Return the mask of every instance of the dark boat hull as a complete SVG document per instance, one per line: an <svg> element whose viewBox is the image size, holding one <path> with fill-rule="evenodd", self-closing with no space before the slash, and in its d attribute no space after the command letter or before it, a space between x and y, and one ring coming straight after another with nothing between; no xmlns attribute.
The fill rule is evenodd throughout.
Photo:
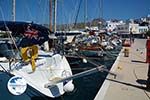
<svg viewBox="0 0 150 100"><path fill-rule="evenodd" d="M27 89L23 94L19 95L14 95L10 93L7 87L7 83L8 81L12 76L11 75L6 73L7 72L0 71L0 78L1 76L0 81L0 98L3 98L3 100L35 100L33 99L37 100L38 98L38 100L43 99L53 99L49 97L47 97L43 94L36 90L30 86L28 84Z"/></svg>

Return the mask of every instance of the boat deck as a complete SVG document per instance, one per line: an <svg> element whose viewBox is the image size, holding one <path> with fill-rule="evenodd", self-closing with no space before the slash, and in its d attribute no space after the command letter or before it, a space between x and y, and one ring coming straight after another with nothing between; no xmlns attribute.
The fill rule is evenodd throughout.
<svg viewBox="0 0 150 100"><path fill-rule="evenodd" d="M127 48L129 49L129 57L124 57L124 53L123 51L125 47L123 49L122 49L117 58L111 69L111 72L113 72L117 74L117 76L115 80L114 77L110 75L108 75L102 86L96 96L94 100L150 100L150 92L149 92L145 89L146 85L147 75L148 69L148 65L149 64L145 63L146 55L146 51L145 47L146 43L146 39L135 39L135 40L131 47L126 47Z"/></svg>

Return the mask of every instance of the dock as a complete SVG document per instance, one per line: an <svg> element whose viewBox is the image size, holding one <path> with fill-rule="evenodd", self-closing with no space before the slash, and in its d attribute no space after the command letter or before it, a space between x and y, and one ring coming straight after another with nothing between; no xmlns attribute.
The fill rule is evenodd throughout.
<svg viewBox="0 0 150 100"><path fill-rule="evenodd" d="M123 47L118 56L110 71L116 73L117 75L117 76L114 80L114 77L108 74L102 86L98 92L94 100L150 100L150 92L146 90L146 84L148 68L148 63L144 62L146 61L146 39L135 39L134 43L132 43L131 47ZM125 57L123 52L125 48L128 48L129 50L129 57Z"/></svg>

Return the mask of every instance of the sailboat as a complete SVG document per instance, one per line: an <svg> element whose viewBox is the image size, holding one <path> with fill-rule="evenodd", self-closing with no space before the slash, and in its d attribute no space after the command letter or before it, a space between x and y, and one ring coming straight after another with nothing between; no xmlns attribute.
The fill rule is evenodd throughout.
<svg viewBox="0 0 150 100"><path fill-rule="evenodd" d="M9 92L15 95L20 95L25 92L25 88L30 86L41 94L45 95L45 96L53 98L58 97L62 95L66 92L70 92L74 90L74 85L72 80L64 80L63 82L63 79L72 75L72 72L69 64L64 55L56 54L53 52L47 52L42 49L42 47L43 43L49 39L50 31L45 27L34 23L10 21L0 21L0 70L5 72L9 74L12 78L9 80L7 85ZM30 23L36 31L38 31L36 39L29 39L25 41L25 37L24 36L25 29ZM58 81L61 80L60 82Z"/></svg>

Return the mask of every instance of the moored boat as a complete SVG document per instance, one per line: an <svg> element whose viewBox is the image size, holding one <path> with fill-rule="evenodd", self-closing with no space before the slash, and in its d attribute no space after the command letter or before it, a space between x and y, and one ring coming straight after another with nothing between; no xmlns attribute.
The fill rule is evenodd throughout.
<svg viewBox="0 0 150 100"><path fill-rule="evenodd" d="M73 91L74 87L73 82L72 80L68 80L62 81L63 79L67 77L72 76L72 72L69 64L65 57L59 54L55 54L54 52L48 52L41 50L41 46L44 42L48 40L48 36L50 31L46 28L40 25L36 24L32 24L32 28L39 32L38 33L36 38L33 37L27 40L25 36L21 37L24 33L25 32L24 28L31 23L21 22L8 22L2 21L4 22L0 22L1 38L2 38L0 42L0 65L0 69L5 72L9 74L11 77L7 84L9 92L15 95L20 95L26 91L21 91L26 87L24 86L28 85L40 93L46 96L53 98L58 97L62 95L66 92L70 92ZM57 81L61 80L61 82ZM34 34L29 34L32 35Z"/></svg>

